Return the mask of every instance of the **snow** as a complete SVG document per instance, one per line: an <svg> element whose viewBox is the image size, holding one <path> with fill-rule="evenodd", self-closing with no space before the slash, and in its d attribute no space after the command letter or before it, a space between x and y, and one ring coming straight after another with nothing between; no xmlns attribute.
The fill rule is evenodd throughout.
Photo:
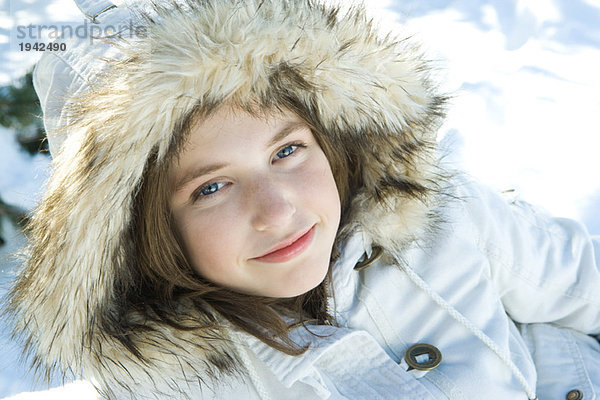
<svg viewBox="0 0 600 400"><path fill-rule="evenodd" d="M53 388L47 391L29 392L24 392L5 398L8 400L42 400L40 399L48 400L79 400L84 399L89 400L99 398L91 384L83 381L75 381L77 382L70 383L62 387Z"/></svg>
<svg viewBox="0 0 600 400"><path fill-rule="evenodd" d="M597 152L600 147L600 131L594 118L600 108L600 9L599 1L538 0L440 1L423 2L405 1L388 1L377 7L375 14L385 17L387 25L396 23L426 45L427 53L437 60L445 60L445 89L453 95L447 120L440 133L453 136L453 141L461 144L461 159L463 167L482 181L500 190L515 189L521 198L544 207L553 214L582 220L591 232L599 234L600 184Z"/></svg>
<svg viewBox="0 0 600 400"><path fill-rule="evenodd" d="M35 206L36 201L48 174L47 168L49 157L42 154L37 154L33 157L23 150L19 146L14 135L8 130L0 126L0 171L0 196L6 203L17 205L27 210L31 209Z"/></svg>
<svg viewBox="0 0 600 400"><path fill-rule="evenodd" d="M544 207L553 214L581 220L593 234L600 234L600 186L598 154L600 150L600 133L597 118L600 108L600 29L600 0L386 0L365 0L372 15L384 25L423 43L425 51L438 67L435 75L444 81L442 88L453 96L447 120L440 132L441 138L458 146L456 157L469 173L500 190L515 189L521 198ZM21 25L82 21L75 5L69 0L34 1L28 0L1 1L0 14L0 85L22 76L40 54L20 52L16 46L16 26ZM0 129L0 194L5 200L27 208L32 207L46 177L47 158L40 156L32 157L20 151L9 133ZM5 350L13 346L7 336L0 336L0 397L31 390L34 386L17 362L14 350ZM47 392L45 398L91 398L89 386L75 384L54 392ZM4 281L10 276L10 266L2 265L0 278ZM35 399L34 395L24 394L17 399ZM16 248L16 239L9 242L9 247Z"/></svg>

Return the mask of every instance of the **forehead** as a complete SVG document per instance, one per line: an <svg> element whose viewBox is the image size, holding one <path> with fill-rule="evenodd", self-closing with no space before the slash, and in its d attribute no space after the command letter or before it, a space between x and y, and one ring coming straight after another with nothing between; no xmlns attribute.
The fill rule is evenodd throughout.
<svg viewBox="0 0 600 400"><path fill-rule="evenodd" d="M221 107L205 118L199 118L191 124L180 152L180 157L190 152L195 152L220 146L226 150L232 141L241 145L251 145L263 140L269 140L280 132L298 128L305 125L301 119L292 112L285 110L268 110L252 113L238 108L228 107Z"/></svg>

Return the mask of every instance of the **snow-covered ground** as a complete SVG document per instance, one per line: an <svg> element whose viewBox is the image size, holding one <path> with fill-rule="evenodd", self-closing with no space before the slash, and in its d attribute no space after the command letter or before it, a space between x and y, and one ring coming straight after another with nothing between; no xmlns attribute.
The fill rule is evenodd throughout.
<svg viewBox="0 0 600 400"><path fill-rule="evenodd" d="M446 124L442 128L440 136L457 147L456 158L468 172L500 190L515 189L523 199L543 206L553 214L577 219L585 223L592 233L600 234L600 129L596 119L600 112L600 32L600 0L369 0L365 0L374 17L386 25L423 43L426 51L439 68L438 74L445 90L453 95ZM40 55L18 51L16 34L18 25L64 23L83 23L75 6L70 0L35 1L31 0L0 0L0 85L23 74ZM47 159L41 156L31 157L21 152L8 131L0 130L0 195L7 201L30 208L46 176ZM24 377L25 370L17 362L13 345L4 333L0 338L0 398L33 389L32 379ZM87 387L75 385L63 391L47 394L44 398L86 398ZM10 278L12 266L5 262L0 264L0 283ZM17 242L12 240L7 248L15 248ZM33 398L22 394L19 399Z"/></svg>
<svg viewBox="0 0 600 400"><path fill-rule="evenodd" d="M446 88L454 94L447 122L441 132L461 145L461 158L464 168L485 182L500 189L515 189L526 200L543 206L554 214L583 220L591 231L600 234L600 157L600 126L595 122L600 110L600 28L600 0L461 0L447 1L388 0L386 9L400 12L385 14L388 21L398 21L424 43L433 57L446 61Z"/></svg>

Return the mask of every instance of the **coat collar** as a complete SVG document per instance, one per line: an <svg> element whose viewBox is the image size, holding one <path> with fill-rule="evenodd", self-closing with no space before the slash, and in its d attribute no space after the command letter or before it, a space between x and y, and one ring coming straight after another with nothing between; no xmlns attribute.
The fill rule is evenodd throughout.
<svg viewBox="0 0 600 400"><path fill-rule="evenodd" d="M345 321L345 314L352 306L354 295L358 285L358 274L353 268L365 254L369 256L371 252L370 242L362 231L357 231L347 240L338 246L340 255L332 267L331 286L328 301L328 308L337 322L343 325Z"/></svg>
<svg viewBox="0 0 600 400"><path fill-rule="evenodd" d="M309 344L309 349L300 357L288 356L245 334L243 341L256 356L262 364L255 364L249 368L266 368L288 390L297 382L313 387L318 398L332 398L330 390L334 387L327 384L326 379L336 381L335 388L340 394L350 393L357 398L418 398L426 400L434 400L432 394L403 368L394 362L367 332L331 326L308 326L313 335L302 328L295 329L291 336L300 343Z"/></svg>

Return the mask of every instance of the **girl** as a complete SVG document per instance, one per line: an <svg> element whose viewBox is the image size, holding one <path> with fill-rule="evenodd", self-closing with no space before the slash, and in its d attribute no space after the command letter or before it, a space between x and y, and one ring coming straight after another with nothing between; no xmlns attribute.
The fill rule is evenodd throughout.
<svg viewBox="0 0 600 400"><path fill-rule="evenodd" d="M46 53L37 68L35 84L42 103L55 168L44 198L31 220L26 261L11 293L9 310L37 369L88 378L107 399L205 398L236 399L594 399L600 390L600 346L592 335L600 334L600 243L575 222L552 218L521 202L509 202L440 165L435 140L445 101L428 79L428 67L415 46L374 30L359 6L347 12L310 0L189 0L151 6L144 15L102 2L80 2L85 14L104 29L105 36L67 41L67 53Z"/></svg>

